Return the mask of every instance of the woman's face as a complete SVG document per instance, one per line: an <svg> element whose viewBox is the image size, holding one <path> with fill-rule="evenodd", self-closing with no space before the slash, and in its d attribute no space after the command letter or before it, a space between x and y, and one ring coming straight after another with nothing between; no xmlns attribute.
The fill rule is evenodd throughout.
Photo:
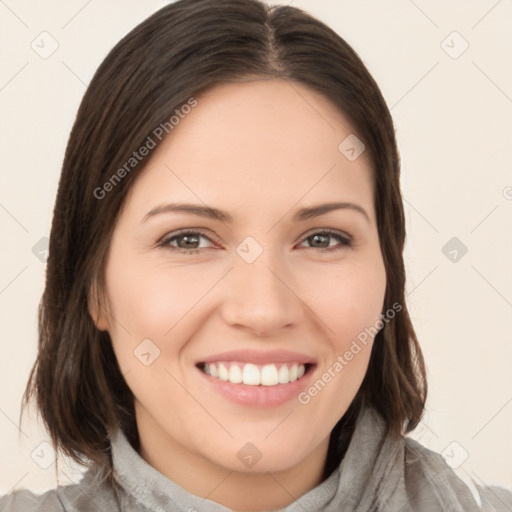
<svg viewBox="0 0 512 512"><path fill-rule="evenodd" d="M366 151L354 159L361 147L351 145L351 138L340 145L353 132L348 122L326 98L301 85L278 80L258 80L218 86L195 98L198 104L179 120L130 190L114 232L105 269L107 311L101 309L96 325L110 334L119 365L134 396L142 452L156 468L164 467L171 449L175 460L185 457L199 464L247 473L286 470L307 460L324 461L330 432L352 401L366 373L373 338L355 346L358 335L377 322L383 309L386 280L374 210L371 171ZM332 203L351 203L357 207L321 208Z"/></svg>

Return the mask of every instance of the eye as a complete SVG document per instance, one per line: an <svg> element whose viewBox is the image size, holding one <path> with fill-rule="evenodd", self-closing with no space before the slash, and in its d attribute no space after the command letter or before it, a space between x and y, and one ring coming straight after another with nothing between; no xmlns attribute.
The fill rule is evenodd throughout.
<svg viewBox="0 0 512 512"><path fill-rule="evenodd" d="M212 241L209 237L199 232L188 230L190 231L183 231L176 233L169 237L164 238L158 245L160 247L169 248L178 252L186 254L193 254L198 253L200 249L204 249L205 247L201 247L201 239ZM172 244L176 242L177 246Z"/></svg>
<svg viewBox="0 0 512 512"><path fill-rule="evenodd" d="M336 231L330 230L323 230L321 231L317 231L309 235L305 238L303 243L306 242L312 243L312 248L319 248L328 251L337 250L345 247L349 247L353 246L353 240L349 237L342 234ZM339 242L337 245L331 246L330 243L333 239L337 240Z"/></svg>

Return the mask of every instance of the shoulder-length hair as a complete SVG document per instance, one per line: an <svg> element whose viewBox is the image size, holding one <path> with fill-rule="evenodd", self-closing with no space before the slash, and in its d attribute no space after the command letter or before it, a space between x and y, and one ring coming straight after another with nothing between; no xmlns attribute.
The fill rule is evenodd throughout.
<svg viewBox="0 0 512 512"><path fill-rule="evenodd" d="M387 321L374 340L367 373L349 409L332 431L325 469L325 476L338 464L349 441L357 413L363 401L377 409L385 420L389 435L399 436L412 430L422 418L427 392L426 375L423 357L404 301L405 275L403 253L405 238L404 213L399 181L400 163L391 116L378 86L355 51L333 30L299 8L268 5L259 0L180 0L161 9L130 31L109 53L93 77L81 102L65 153L51 227L46 285L39 307L39 349L23 398L22 411L33 397L56 450L85 465L95 463L111 477L112 461L108 430L120 426L135 449L139 448L132 393L121 374L108 333L97 329L88 311L92 290L104 291L103 269L113 230L126 194L148 162L149 157L126 168L126 163L159 126L168 126L170 117L195 95L217 84L251 77L274 78L303 84L327 97L346 116L370 155L374 187L374 201L381 249L387 277L384 306L387 311L396 303L402 305L400 312Z"/></svg>

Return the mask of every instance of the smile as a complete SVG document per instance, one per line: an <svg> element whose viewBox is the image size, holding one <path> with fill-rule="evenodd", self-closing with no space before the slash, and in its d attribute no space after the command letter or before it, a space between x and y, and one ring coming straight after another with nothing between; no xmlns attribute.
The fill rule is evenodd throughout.
<svg viewBox="0 0 512 512"><path fill-rule="evenodd" d="M217 361L219 362L201 363L197 366L206 374L222 381L228 381L234 384L243 384L253 386L274 386L294 382L302 377L312 365L308 363L304 364L297 362L290 362L270 364L260 364L246 363L238 361Z"/></svg>

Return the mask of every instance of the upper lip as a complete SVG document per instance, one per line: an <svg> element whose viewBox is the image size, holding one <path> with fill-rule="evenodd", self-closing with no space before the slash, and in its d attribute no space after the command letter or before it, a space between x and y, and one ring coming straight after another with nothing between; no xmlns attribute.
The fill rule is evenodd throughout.
<svg viewBox="0 0 512 512"><path fill-rule="evenodd" d="M266 350L266 351L246 349L240 349L216 354L205 358L197 363L212 363L220 361L239 361L247 363L260 364L265 364L291 362L297 362L301 364L314 364L315 362L312 357L297 352L286 350Z"/></svg>

